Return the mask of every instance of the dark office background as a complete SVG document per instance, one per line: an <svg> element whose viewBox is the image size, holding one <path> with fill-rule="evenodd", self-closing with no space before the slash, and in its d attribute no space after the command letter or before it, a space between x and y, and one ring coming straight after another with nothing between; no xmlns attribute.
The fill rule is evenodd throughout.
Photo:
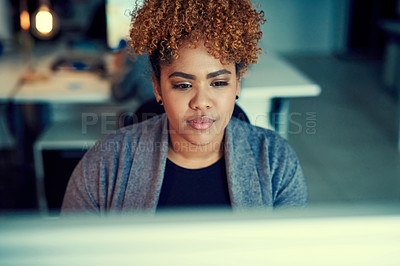
<svg viewBox="0 0 400 266"><path fill-rule="evenodd" d="M396 0L379 1L375 0L352 0L350 6L350 16L348 28L348 39L347 43L348 51L351 54L361 56L367 56L382 57L386 42L387 37L380 27L380 22L384 19L393 19L399 16L396 11L398 1Z"/></svg>

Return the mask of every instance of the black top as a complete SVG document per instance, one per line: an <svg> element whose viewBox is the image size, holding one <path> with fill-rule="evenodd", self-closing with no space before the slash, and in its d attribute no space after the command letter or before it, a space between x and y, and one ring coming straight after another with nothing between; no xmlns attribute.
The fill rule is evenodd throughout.
<svg viewBox="0 0 400 266"><path fill-rule="evenodd" d="M185 207L189 208L196 207L225 207L230 206L230 200L226 172L224 157L221 158L221 159L212 165L201 169L187 169L179 166L167 159L166 167L162 186L158 204L158 208L165 207Z"/></svg>

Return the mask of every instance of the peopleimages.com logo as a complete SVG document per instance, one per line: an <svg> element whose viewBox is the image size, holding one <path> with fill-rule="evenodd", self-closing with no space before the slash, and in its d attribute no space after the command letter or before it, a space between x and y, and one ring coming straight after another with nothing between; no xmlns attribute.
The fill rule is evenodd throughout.
<svg viewBox="0 0 400 266"><path fill-rule="evenodd" d="M298 112L289 112L291 113L279 114L275 113L271 115L257 115L249 116L251 123L255 125L264 124L268 125L268 129L280 131L283 127L289 135L301 134L314 135L317 133L317 112L311 112L302 113ZM95 130L103 135L114 133L117 129L124 130L120 128L125 125L124 121L128 116L131 124L138 121L142 121L154 116L154 113L143 114L139 119L133 112L128 112L120 114L112 113L98 113L86 112L82 114L82 134L87 134L91 130Z"/></svg>
<svg viewBox="0 0 400 266"><path fill-rule="evenodd" d="M308 112L304 113L296 112L291 112L288 114L274 114L271 116L271 121L272 129L279 129L282 127L286 128L289 135L304 134L311 135L315 135L317 132L317 112Z"/></svg>

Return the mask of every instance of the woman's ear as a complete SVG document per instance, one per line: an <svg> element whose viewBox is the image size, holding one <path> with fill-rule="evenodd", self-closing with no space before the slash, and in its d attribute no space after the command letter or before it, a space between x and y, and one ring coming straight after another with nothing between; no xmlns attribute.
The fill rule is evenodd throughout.
<svg viewBox="0 0 400 266"><path fill-rule="evenodd" d="M162 97L161 90L159 82L155 76L153 74L152 76L152 83L155 96L157 101L162 100Z"/></svg>
<svg viewBox="0 0 400 266"><path fill-rule="evenodd" d="M241 77L238 77L236 83L237 81L236 86L236 94L238 97L240 92L241 86Z"/></svg>

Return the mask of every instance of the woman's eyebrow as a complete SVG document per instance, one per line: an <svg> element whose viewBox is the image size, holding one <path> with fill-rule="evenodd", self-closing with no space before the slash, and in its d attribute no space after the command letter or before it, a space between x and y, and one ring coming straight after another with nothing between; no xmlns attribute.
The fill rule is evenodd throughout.
<svg viewBox="0 0 400 266"><path fill-rule="evenodd" d="M227 74L231 74L231 72L226 69L221 69L223 70L218 70L218 71L207 74L207 79L213 78L218 76L220 75Z"/></svg>
<svg viewBox="0 0 400 266"><path fill-rule="evenodd" d="M169 78L170 78L175 76L184 78L194 80L196 79L194 75L188 74L181 72L175 72L171 74L170 73Z"/></svg>
<svg viewBox="0 0 400 266"><path fill-rule="evenodd" d="M175 77L173 76L194 80L197 78L193 75L181 72L172 72L174 73L170 74L168 78ZM223 70L220 70L207 74L207 79L213 78L218 76L220 75L227 74L231 74L231 72L230 71L226 69L221 69Z"/></svg>

